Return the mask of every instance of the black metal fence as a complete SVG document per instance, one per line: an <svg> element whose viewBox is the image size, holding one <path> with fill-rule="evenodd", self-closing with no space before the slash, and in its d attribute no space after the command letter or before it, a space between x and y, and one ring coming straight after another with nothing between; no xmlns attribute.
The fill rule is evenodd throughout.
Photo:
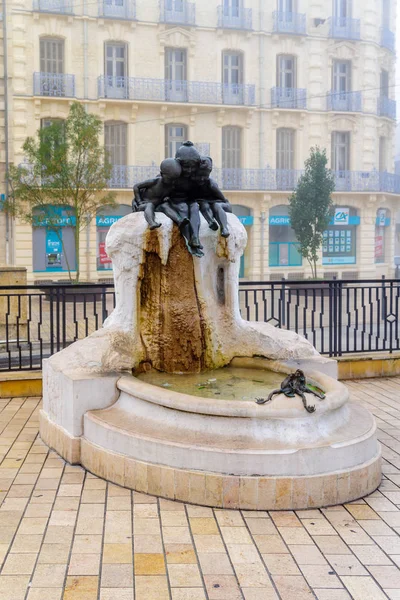
<svg viewBox="0 0 400 600"><path fill-rule="evenodd" d="M351 353L370 352L392 352L400 350L399 325L400 279L345 281L340 280L313 282L303 281L240 282L239 299L242 318L251 321L264 321L276 327L289 329L303 335L323 354L336 357ZM115 306L114 288L112 284L83 285L52 285L0 287L0 371L41 369L43 359L92 333L102 325Z"/></svg>

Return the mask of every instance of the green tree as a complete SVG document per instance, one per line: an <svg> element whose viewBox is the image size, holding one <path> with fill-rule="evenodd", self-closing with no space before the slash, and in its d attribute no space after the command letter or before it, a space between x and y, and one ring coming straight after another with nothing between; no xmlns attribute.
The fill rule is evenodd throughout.
<svg viewBox="0 0 400 600"><path fill-rule="evenodd" d="M34 226L38 224L38 213L46 218L46 226L55 231L62 243L62 236L59 220L61 212L75 220L75 250L76 258L75 281L78 282L80 277L80 232L85 229L101 207L115 206L114 194L108 191L111 167L99 138L102 128L102 123L98 117L85 111L82 104L74 102L65 121L54 121L50 126L40 129L35 137L28 137L23 144L25 162L18 166L11 166L8 176L12 192L5 208L10 214ZM67 262L70 280L73 280L72 270ZM55 208L49 211L49 205ZM64 257L67 257L63 246Z"/></svg>
<svg viewBox="0 0 400 600"><path fill-rule="evenodd" d="M304 173L300 178L296 188L290 199L289 213L291 225L300 244L300 252L310 265L313 279L317 277L317 270L318 252L322 245L323 239L323 232L327 229L334 214L334 207L331 195L335 188L333 175L327 167L326 149L321 151L319 147L311 148L310 157L306 160Z"/></svg>

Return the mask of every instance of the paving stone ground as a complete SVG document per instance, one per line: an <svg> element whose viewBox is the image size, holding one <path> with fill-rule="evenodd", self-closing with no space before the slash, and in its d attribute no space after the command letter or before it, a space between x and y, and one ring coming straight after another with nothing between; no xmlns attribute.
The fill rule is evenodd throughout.
<svg viewBox="0 0 400 600"><path fill-rule="evenodd" d="M350 600L400 600L400 378L349 383L353 399L369 408L376 416L383 453L383 480L380 489L368 497L350 504L327 509L290 512L263 512L216 510L153 498L109 484L78 467L68 465L42 443L38 435L39 398L0 399L0 600Z"/></svg>

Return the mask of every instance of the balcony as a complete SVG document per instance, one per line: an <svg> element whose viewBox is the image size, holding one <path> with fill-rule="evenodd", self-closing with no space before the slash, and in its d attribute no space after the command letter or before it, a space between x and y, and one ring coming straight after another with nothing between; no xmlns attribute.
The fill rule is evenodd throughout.
<svg viewBox="0 0 400 600"><path fill-rule="evenodd" d="M306 89L294 88L287 88L275 87L271 89L271 104L272 108L293 109L306 109L307 99L307 94Z"/></svg>
<svg viewBox="0 0 400 600"><path fill-rule="evenodd" d="M73 14L72 5L72 0L33 0L33 9L34 11L54 13L65 14Z"/></svg>
<svg viewBox="0 0 400 600"><path fill-rule="evenodd" d="M199 104L222 104L251 106L255 104L255 86L242 84L223 84L215 82L195 82L172 80L125 77L111 77L99 76L98 81L98 98L105 98L165 102L179 102Z"/></svg>
<svg viewBox="0 0 400 600"><path fill-rule="evenodd" d="M252 9L241 8L237 9L237 14L232 14L236 11L230 10L228 14L224 6L218 6L218 27L221 28L231 29L246 30L252 30Z"/></svg>
<svg viewBox="0 0 400 600"><path fill-rule="evenodd" d="M350 92L341 92L331 91L327 97L327 111L346 112L362 112L362 94L360 91Z"/></svg>
<svg viewBox="0 0 400 600"><path fill-rule="evenodd" d="M160 21L166 24L170 24L190 26L195 26L196 22L195 15L195 4L191 2L184 1L181 5L181 10L177 10L177 8L169 8L166 1L162 2L161 10Z"/></svg>
<svg viewBox="0 0 400 600"><path fill-rule="evenodd" d="M396 101L386 97L382 96L382 97L378 98L378 115L383 117L387 117L391 119L396 120Z"/></svg>
<svg viewBox="0 0 400 600"><path fill-rule="evenodd" d="M306 35L306 15L298 13L290 12L274 11L273 16L273 31L276 33L283 33L299 35Z"/></svg>
<svg viewBox="0 0 400 600"><path fill-rule="evenodd" d="M332 17L330 23L330 37L339 39L358 40L360 39L360 20L347 17Z"/></svg>
<svg viewBox="0 0 400 600"><path fill-rule="evenodd" d="M380 45L385 48L386 48L392 52L395 53L395 34L386 27L381 28L381 40Z"/></svg>
<svg viewBox="0 0 400 600"><path fill-rule="evenodd" d="M230 169L214 168L212 176L223 190L262 191L292 191L296 186L303 171L292 169ZM333 171L336 188L336 191L363 192L383 192L400 194L400 175L374 170L370 171ZM158 166L121 166L115 165L113 169L110 181L110 188L131 189L135 183L158 176L159 171Z"/></svg>
<svg viewBox="0 0 400 600"><path fill-rule="evenodd" d="M75 76L68 74L59 74L40 72L35 72L33 75L33 94L36 96L63 97L75 97Z"/></svg>
<svg viewBox="0 0 400 600"><path fill-rule="evenodd" d="M136 20L136 7L135 0L99 0L99 17L126 20Z"/></svg>

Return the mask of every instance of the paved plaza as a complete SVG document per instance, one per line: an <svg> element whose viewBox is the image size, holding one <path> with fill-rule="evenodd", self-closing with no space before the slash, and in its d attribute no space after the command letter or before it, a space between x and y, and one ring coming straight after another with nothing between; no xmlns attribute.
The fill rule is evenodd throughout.
<svg viewBox="0 0 400 600"><path fill-rule="evenodd" d="M369 408L376 416L383 453L383 481L379 490L370 496L347 505L327 509L290 512L259 512L211 509L164 500L133 492L108 483L77 467L70 466L43 445L38 435L39 398L0 399L0 565L0 600L350 600L400 600L400 378L349 383L353 399Z"/></svg>

